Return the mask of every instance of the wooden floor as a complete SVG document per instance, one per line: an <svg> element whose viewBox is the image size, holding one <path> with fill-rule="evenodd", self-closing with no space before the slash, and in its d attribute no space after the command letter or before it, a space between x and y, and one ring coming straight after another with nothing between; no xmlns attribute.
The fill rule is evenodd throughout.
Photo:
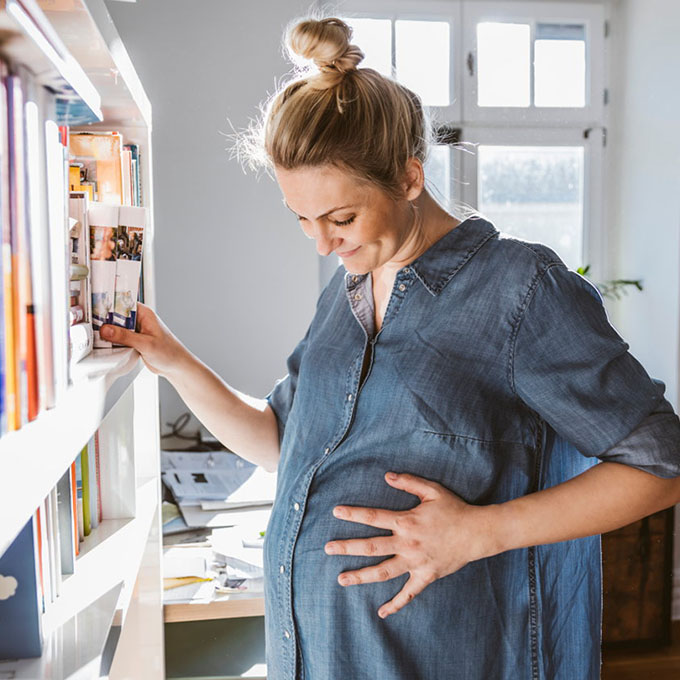
<svg viewBox="0 0 680 680"><path fill-rule="evenodd" d="M680 680L680 621L674 621L672 632L673 643L669 646L658 650L644 652L618 651L603 651L602 680Z"/></svg>

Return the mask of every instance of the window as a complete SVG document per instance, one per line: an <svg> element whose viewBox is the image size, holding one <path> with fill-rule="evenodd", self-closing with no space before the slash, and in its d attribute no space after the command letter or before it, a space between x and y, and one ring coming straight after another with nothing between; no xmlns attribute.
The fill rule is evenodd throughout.
<svg viewBox="0 0 680 680"><path fill-rule="evenodd" d="M366 53L364 64L392 76L419 94L438 128L457 129L466 149L457 148L448 141L434 147L426 164L429 190L444 206L459 199L475 207L506 233L548 244L573 268L589 263L595 275L602 266L601 197L605 99L604 68L605 17L603 4L595 2L537 2L468 0L344 0L336 12L354 28L356 41Z"/></svg>

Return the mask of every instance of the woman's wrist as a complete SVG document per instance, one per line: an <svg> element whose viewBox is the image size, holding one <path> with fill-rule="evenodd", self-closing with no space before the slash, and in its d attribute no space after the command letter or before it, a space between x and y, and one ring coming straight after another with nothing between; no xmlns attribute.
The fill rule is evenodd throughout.
<svg viewBox="0 0 680 680"><path fill-rule="evenodd" d="M474 506L477 516L479 543L475 549L476 559L491 557L511 549L508 538L511 533L508 528L509 518L508 508L505 503L482 506Z"/></svg>
<svg viewBox="0 0 680 680"><path fill-rule="evenodd" d="M165 371L161 375L172 384L178 391L190 381L190 376L196 372L202 363L183 345L177 341L177 347L175 355L170 367Z"/></svg>

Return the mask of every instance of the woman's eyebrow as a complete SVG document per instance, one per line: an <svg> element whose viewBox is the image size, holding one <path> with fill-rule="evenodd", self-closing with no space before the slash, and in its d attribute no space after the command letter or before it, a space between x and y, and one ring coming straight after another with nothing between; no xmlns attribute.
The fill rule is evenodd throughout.
<svg viewBox="0 0 680 680"><path fill-rule="evenodd" d="M336 211L341 209L354 207L354 203L349 205L339 206L332 209L323 214L318 216L316 219L320 219ZM286 207L298 217L300 217L293 209L288 206L287 202L283 198L283 202Z"/></svg>

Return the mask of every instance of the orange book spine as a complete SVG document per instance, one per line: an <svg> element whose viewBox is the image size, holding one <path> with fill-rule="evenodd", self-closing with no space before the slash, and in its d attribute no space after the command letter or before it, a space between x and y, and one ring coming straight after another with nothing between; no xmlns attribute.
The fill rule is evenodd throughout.
<svg viewBox="0 0 680 680"><path fill-rule="evenodd" d="M31 421L37 417L39 409L39 395L36 345L35 328L35 318L34 307L31 303L27 308L27 354L26 361L27 383L28 411L28 420Z"/></svg>
<svg viewBox="0 0 680 680"><path fill-rule="evenodd" d="M14 334L15 384L15 419L10 429L17 430L21 428L22 420L22 384L25 378L26 334L25 316L22 312L22 287L19 273L21 264L18 251L12 253L12 291L14 296L13 305L14 316L13 325Z"/></svg>

